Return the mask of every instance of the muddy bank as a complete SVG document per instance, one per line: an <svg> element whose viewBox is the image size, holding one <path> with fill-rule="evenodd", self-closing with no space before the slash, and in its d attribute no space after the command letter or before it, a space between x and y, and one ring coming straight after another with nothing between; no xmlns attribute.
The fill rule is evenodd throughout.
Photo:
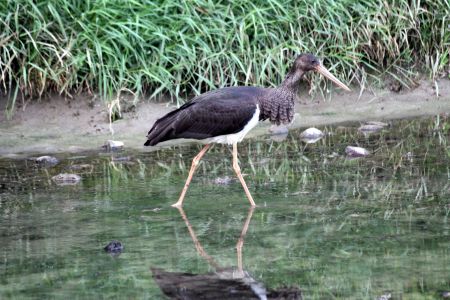
<svg viewBox="0 0 450 300"><path fill-rule="evenodd" d="M101 101L93 102L90 96L78 96L70 101L59 96L37 102L23 103L17 110L12 120L7 120L3 113L0 117L0 155L5 156L22 153L41 153L74 152L97 149L107 140L111 139L123 141L126 147L151 151L157 147L143 147L146 134L155 120L176 107L168 103L154 103L147 101L142 101L134 109L123 113L123 118L110 124L108 109ZM318 126L349 121L385 120L437 114L450 112L450 80L444 78L438 82L439 94L437 98L434 84L423 80L417 88L396 93L386 90L367 90L362 93L358 91L347 93L340 91L334 91L324 99L320 96L312 98L304 93L300 96L300 102L296 106L297 114L291 128ZM271 123L262 121L247 137L266 134ZM2 112L6 102L6 98L0 98L0 108ZM181 140L176 143L186 142Z"/></svg>

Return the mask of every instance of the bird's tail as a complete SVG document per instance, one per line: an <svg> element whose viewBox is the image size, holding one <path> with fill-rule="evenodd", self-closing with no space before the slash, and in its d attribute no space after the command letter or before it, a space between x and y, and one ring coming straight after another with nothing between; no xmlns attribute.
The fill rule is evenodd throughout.
<svg viewBox="0 0 450 300"><path fill-rule="evenodd" d="M178 109L169 113L156 121L153 126L148 133L147 140L144 144L144 146L153 146L161 142L171 139L171 135L173 134L174 130L174 123L176 122Z"/></svg>

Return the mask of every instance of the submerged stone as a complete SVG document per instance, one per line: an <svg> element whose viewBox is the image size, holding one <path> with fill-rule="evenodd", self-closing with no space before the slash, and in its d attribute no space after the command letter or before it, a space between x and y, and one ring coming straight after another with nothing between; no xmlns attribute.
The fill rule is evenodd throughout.
<svg viewBox="0 0 450 300"><path fill-rule="evenodd" d="M58 185L73 185L77 184L81 181L81 177L79 175L66 173L62 173L52 177L52 180Z"/></svg>
<svg viewBox="0 0 450 300"><path fill-rule="evenodd" d="M231 184L234 180L234 179L228 176L223 176L225 177L218 177L214 179L213 183L217 185L227 185Z"/></svg>
<svg viewBox="0 0 450 300"><path fill-rule="evenodd" d="M92 171L94 168L95 167L91 164L74 164L69 166L69 169L73 170L84 171Z"/></svg>
<svg viewBox="0 0 450 300"><path fill-rule="evenodd" d="M365 123L358 128L359 131L363 133L370 133L377 132L389 125L386 123L374 121L370 121Z"/></svg>
<svg viewBox="0 0 450 300"><path fill-rule="evenodd" d="M35 158L35 162L39 164L50 166L53 166L59 163L59 161L56 157L50 156L42 156Z"/></svg>
<svg viewBox="0 0 450 300"><path fill-rule="evenodd" d="M361 147L350 146L347 146L345 150L345 153L350 157L362 157L367 156L371 153L366 149Z"/></svg>

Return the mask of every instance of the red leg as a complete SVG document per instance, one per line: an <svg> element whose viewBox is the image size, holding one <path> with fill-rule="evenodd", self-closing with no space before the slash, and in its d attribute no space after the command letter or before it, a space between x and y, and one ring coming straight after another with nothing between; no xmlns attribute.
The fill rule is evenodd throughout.
<svg viewBox="0 0 450 300"><path fill-rule="evenodd" d="M192 162L191 168L187 179L180 196L178 200L175 204L171 205L174 207L182 207L182 204L190 183L192 179L194 173L202 157L210 147L210 144L206 144L202 149L194 158Z"/></svg>
<svg viewBox="0 0 450 300"><path fill-rule="evenodd" d="M243 187L248 199L249 199L251 206L254 207L256 206L244 180L242 176L238 162L237 151L237 143L234 143L233 146L233 168L237 175Z"/></svg>

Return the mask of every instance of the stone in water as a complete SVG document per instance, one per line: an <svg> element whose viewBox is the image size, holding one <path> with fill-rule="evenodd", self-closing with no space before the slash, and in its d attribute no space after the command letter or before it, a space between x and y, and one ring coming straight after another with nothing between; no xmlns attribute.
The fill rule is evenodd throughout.
<svg viewBox="0 0 450 300"><path fill-rule="evenodd" d="M36 162L43 165L50 165L52 166L58 164L58 159L52 156L40 156L35 159Z"/></svg>
<svg viewBox="0 0 450 300"><path fill-rule="evenodd" d="M376 132L381 130L385 127L389 125L388 124L381 122L373 121L369 121L359 127L358 130L364 133L369 133Z"/></svg>
<svg viewBox="0 0 450 300"><path fill-rule="evenodd" d="M58 185L73 185L77 184L81 181L81 177L80 176L75 174L62 173L52 177L52 180Z"/></svg>
<svg viewBox="0 0 450 300"><path fill-rule="evenodd" d="M367 156L371 153L366 149L361 147L347 146L345 150L345 153L350 157L362 157Z"/></svg>
<svg viewBox="0 0 450 300"><path fill-rule="evenodd" d="M324 135L324 133L320 130L316 128L312 127L305 130L300 134L300 139L306 143L314 143L320 140Z"/></svg>

